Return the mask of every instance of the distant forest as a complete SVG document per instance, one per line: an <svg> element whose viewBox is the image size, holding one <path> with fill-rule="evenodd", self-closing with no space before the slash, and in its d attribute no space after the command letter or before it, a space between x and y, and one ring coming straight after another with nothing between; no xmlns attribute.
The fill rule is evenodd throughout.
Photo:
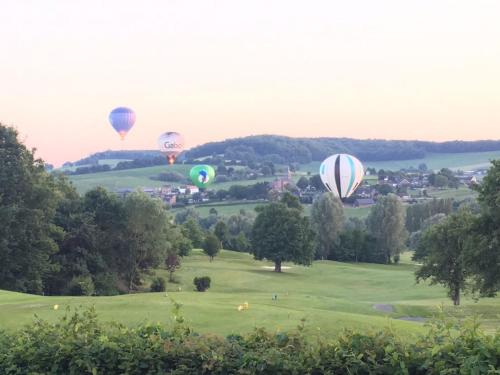
<svg viewBox="0 0 500 375"><path fill-rule="evenodd" d="M377 161L419 159L425 157L427 153L455 153L496 151L500 150L500 140L432 142L421 141L383 140L364 140L345 138L295 138L272 135L259 135L208 143L193 148L183 153L181 159L189 162L199 158L206 157L222 156L227 160L243 160L247 162L260 162L267 161L279 164L296 163L308 163L312 161L321 161L331 154L338 153L348 153L354 155L363 161ZM137 151L107 151L94 154L71 164L76 166L97 164L99 159L127 159L136 161L148 159L150 161L142 164L158 163L160 165L163 161L158 151L148 150L139 150Z"/></svg>

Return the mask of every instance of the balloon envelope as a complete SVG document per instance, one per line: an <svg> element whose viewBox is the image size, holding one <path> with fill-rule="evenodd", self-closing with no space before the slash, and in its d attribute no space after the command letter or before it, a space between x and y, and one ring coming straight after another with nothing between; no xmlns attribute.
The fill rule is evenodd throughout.
<svg viewBox="0 0 500 375"><path fill-rule="evenodd" d="M335 154L324 160L320 166L320 176L322 181L326 188L340 198L346 198L352 195L363 180L364 172L364 168L362 164L358 159L351 155L345 154Z"/></svg>
<svg viewBox="0 0 500 375"><path fill-rule="evenodd" d="M208 165L198 165L193 167L190 171L190 177L194 185L198 186L200 188L206 187L214 181L215 176L215 172L214 168Z"/></svg>
<svg viewBox="0 0 500 375"><path fill-rule="evenodd" d="M136 116L134 111L132 109L124 107L118 107L111 111L109 115L109 121L115 130L119 133L122 140L123 140L125 136L128 132L133 126L136 120Z"/></svg>
<svg viewBox="0 0 500 375"><path fill-rule="evenodd" d="M180 134L176 132L167 132L160 135L158 139L158 145L160 152L166 156L169 164L173 164L175 161L178 154L183 151L185 142L184 137Z"/></svg>

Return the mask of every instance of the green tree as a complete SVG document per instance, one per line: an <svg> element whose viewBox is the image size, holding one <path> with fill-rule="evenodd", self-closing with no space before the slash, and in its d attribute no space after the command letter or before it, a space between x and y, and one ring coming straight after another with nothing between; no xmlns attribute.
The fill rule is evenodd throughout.
<svg viewBox="0 0 500 375"><path fill-rule="evenodd" d="M224 247L228 246L229 236L229 231L227 226L225 222L221 221L218 221L214 228L214 232L215 236L219 239L221 248Z"/></svg>
<svg viewBox="0 0 500 375"><path fill-rule="evenodd" d="M479 192L478 201L481 207L481 213L474 227L474 238L473 242L475 245L468 254L467 261L475 278L475 287L483 295L490 296L495 295L500 288L500 160L495 160L482 182L475 188Z"/></svg>
<svg viewBox="0 0 500 375"><path fill-rule="evenodd" d="M125 268L125 279L127 283L129 292L141 283L141 278L144 272L152 268L157 267L163 262L166 256L166 243L168 243L171 228L170 219L161 201L152 199L141 192L134 192L127 197L124 202L124 208L126 216L126 223L124 237L126 245L125 253L123 257Z"/></svg>
<svg viewBox="0 0 500 375"><path fill-rule="evenodd" d="M418 166L418 170L422 172L424 172L428 170L428 168L426 164L424 163L420 163Z"/></svg>
<svg viewBox="0 0 500 375"><path fill-rule="evenodd" d="M319 174L318 174L311 176L309 180L309 185L313 187L318 191L325 191L325 188L323 183Z"/></svg>
<svg viewBox="0 0 500 375"><path fill-rule="evenodd" d="M339 235L344 225L344 215L342 203L338 197L334 196L330 191L322 194L319 198L315 200L312 206L311 219L312 226L315 233L316 245L316 257L323 259L336 259L335 248L338 244Z"/></svg>
<svg viewBox="0 0 500 375"><path fill-rule="evenodd" d="M291 208L296 209L302 212L303 210L303 206L302 206L298 197L289 192L285 192L280 199L281 203L285 204L288 208Z"/></svg>
<svg viewBox="0 0 500 375"><path fill-rule="evenodd" d="M219 252L221 248L219 239L213 234L209 233L206 237L203 243L203 250L205 254L209 256L210 262L212 262L214 258Z"/></svg>
<svg viewBox="0 0 500 375"><path fill-rule="evenodd" d="M303 176L297 181L297 184L296 184L299 189L304 190L309 186L309 179L307 177Z"/></svg>
<svg viewBox="0 0 500 375"><path fill-rule="evenodd" d="M204 235L203 231L197 221L191 218L184 223L181 228L183 235L190 240L194 248L201 248L204 240Z"/></svg>
<svg viewBox="0 0 500 375"><path fill-rule="evenodd" d="M380 198L370 211L367 221L367 225L370 233L376 240L376 244L385 254L385 261L388 265L392 260L397 261L399 255L403 248L407 236L407 232L405 228L405 219L406 211L399 197L393 194L389 194L388 196Z"/></svg>
<svg viewBox="0 0 500 375"><path fill-rule="evenodd" d="M447 176L439 174L437 174L434 181L434 186L438 187L439 188L443 188L447 186L448 186L449 180Z"/></svg>
<svg viewBox="0 0 500 375"><path fill-rule="evenodd" d="M467 278L471 275L470 270L466 262L467 253L471 244L471 230L473 226L475 218L470 212L463 210L450 216L440 223L431 227L424 232L421 241L421 246L426 247L426 254L422 260L423 265L416 273L417 282L421 280L425 280L430 278L432 284L443 284L448 290L448 294L456 307L460 304L460 295L466 287Z"/></svg>
<svg viewBox="0 0 500 375"><path fill-rule="evenodd" d="M83 280L87 280L83 284L89 284L88 279L98 274L108 271L106 264L100 252L98 243L99 231L94 222L94 218L91 213L84 211L83 200L78 196L75 198L70 198L64 199L58 207L55 219L55 223L63 229L63 234L58 243L59 251L50 258L57 265L57 269L46 278L45 284L45 293L50 295L59 294L71 294L82 295L83 289L79 291L78 286ZM96 290L92 286L92 294Z"/></svg>
<svg viewBox="0 0 500 375"><path fill-rule="evenodd" d="M168 254L165 263L166 268L169 274L169 282L174 282L175 280L174 275L175 271L179 269L181 266L181 257L174 253L170 253L172 254Z"/></svg>
<svg viewBox="0 0 500 375"><path fill-rule="evenodd" d="M183 224L187 222L187 221L191 219L197 222L198 222L200 218L199 215L198 211L191 207L188 207L190 208L184 209L176 214L175 218L175 222L178 224Z"/></svg>
<svg viewBox="0 0 500 375"><path fill-rule="evenodd" d="M87 192L83 198L83 210L86 215L90 215L93 218L92 223L95 227L95 252L91 252L92 255L96 254L102 262L97 264L101 265L101 269L94 268L94 271L89 271L93 276L95 280L96 293L99 295L118 294L119 286L127 283L119 283L118 281L123 279L127 272L127 264L125 261L124 254L128 248L128 244L126 241L126 230L127 217L124 206L124 200L118 198L115 194L108 192L105 188L98 187ZM70 210L65 214L70 217L73 215ZM68 220L63 218L61 221ZM93 255L90 260L92 262Z"/></svg>
<svg viewBox="0 0 500 375"><path fill-rule="evenodd" d="M314 234L310 227L308 218L302 216L300 210L296 208L289 208L283 203L272 203L257 208L258 215L253 226L251 243L254 256L257 260L267 259L273 261L275 265L274 272L281 272L281 264L285 261L291 261L297 264L310 265L312 262L314 254L313 240Z"/></svg>
<svg viewBox="0 0 500 375"><path fill-rule="evenodd" d="M63 236L62 230L53 223L59 199L58 184L57 180L45 171L45 166L42 160L33 158L35 154L18 141L16 130L0 125L0 257L1 261L0 272L0 288L40 294L44 291L44 279L55 270L56 266L50 257L58 251L57 241Z"/></svg>
<svg viewBox="0 0 500 375"><path fill-rule="evenodd" d="M167 270L169 274L169 282L175 282L174 274L181 266L181 262L182 256L186 256L190 253L192 246L191 241L184 236L181 231L178 227L173 227L169 229L168 241L164 245L166 250L166 254L165 265Z"/></svg>

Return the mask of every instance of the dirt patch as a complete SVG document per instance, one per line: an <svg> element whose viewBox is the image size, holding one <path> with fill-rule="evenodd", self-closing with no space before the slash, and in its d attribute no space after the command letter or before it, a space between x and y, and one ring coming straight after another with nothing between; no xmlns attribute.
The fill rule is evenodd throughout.
<svg viewBox="0 0 500 375"><path fill-rule="evenodd" d="M393 313L394 311L394 306L389 304L375 304L372 306L375 310L380 311L386 313Z"/></svg>

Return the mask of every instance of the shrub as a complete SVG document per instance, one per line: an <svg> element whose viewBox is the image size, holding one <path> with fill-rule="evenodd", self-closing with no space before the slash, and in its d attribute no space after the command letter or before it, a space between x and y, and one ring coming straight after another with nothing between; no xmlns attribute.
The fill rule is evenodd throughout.
<svg viewBox="0 0 500 375"><path fill-rule="evenodd" d="M93 308L82 312L68 313L53 324L36 318L34 323L14 332L0 332L0 374L251 374L410 374L414 375L435 374L500 374L500 332L487 335L479 329L476 321L471 320L460 323L443 319L430 323L428 334L410 340L398 338L390 329L377 332L358 332L346 331L328 339L315 341L305 337L303 324L296 332L270 333L259 327L247 335L233 334L225 338L212 335L198 335L187 328L179 311L181 305L174 302L175 325L169 329L157 324L144 324L132 329L119 324L105 324L99 321Z"/></svg>
<svg viewBox="0 0 500 375"><path fill-rule="evenodd" d="M77 296L88 296L93 295L95 291L95 287L92 278L89 276L77 276L72 279L68 285L67 294Z"/></svg>
<svg viewBox="0 0 500 375"><path fill-rule="evenodd" d="M118 276L113 273L102 273L94 276L95 292L96 295L107 296L116 295L120 294L120 293L117 287L118 281Z"/></svg>
<svg viewBox="0 0 500 375"><path fill-rule="evenodd" d="M210 277L206 276L202 276L204 277L195 277L193 281L194 284L197 290L197 291L202 292L206 291L209 287L210 288L211 281Z"/></svg>
<svg viewBox="0 0 500 375"><path fill-rule="evenodd" d="M152 280L151 286L150 288L151 292L162 292L166 290L166 280L163 278L161 277L157 277Z"/></svg>

